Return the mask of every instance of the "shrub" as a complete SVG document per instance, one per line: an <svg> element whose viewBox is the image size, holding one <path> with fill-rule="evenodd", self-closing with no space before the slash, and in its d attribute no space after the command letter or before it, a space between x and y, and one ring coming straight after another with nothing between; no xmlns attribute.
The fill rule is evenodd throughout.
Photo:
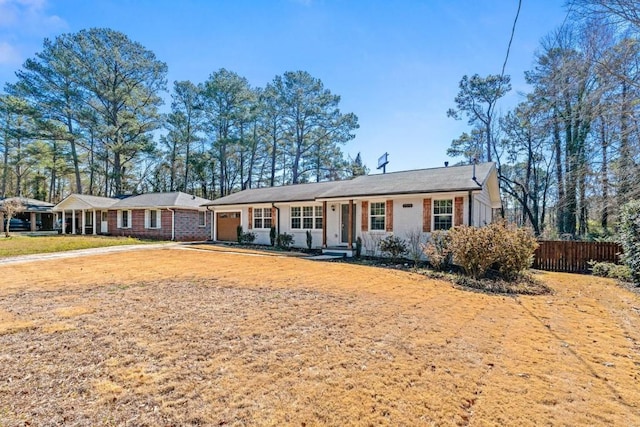
<svg viewBox="0 0 640 427"><path fill-rule="evenodd" d="M238 225L236 230L237 232L237 242L240 244L242 244L243 231L243 227L240 225Z"/></svg>
<svg viewBox="0 0 640 427"><path fill-rule="evenodd" d="M491 246L495 251L495 262L502 277L507 280L516 280L526 270L530 268L533 262L535 249L539 246L530 229L507 224L503 222L498 222L490 225L491 237L495 240Z"/></svg>
<svg viewBox="0 0 640 427"><path fill-rule="evenodd" d="M241 243L245 244L249 244L254 242L256 238L256 234L252 232L245 232L247 233L242 233L241 239Z"/></svg>
<svg viewBox="0 0 640 427"><path fill-rule="evenodd" d="M270 229L270 242L271 246L275 246L277 237L276 227L274 226L273 225Z"/></svg>
<svg viewBox="0 0 640 427"><path fill-rule="evenodd" d="M427 243L422 245L422 251L431 265L435 270L442 271L451 265L452 259L451 238L448 232L440 230L438 230L431 233L431 237Z"/></svg>
<svg viewBox="0 0 640 427"><path fill-rule="evenodd" d="M380 248L380 243L382 239L381 235L376 233L364 233L362 236L363 245L366 251L366 256L376 256Z"/></svg>
<svg viewBox="0 0 640 427"><path fill-rule="evenodd" d="M480 227L460 226L449 230L451 250L453 261L463 268L466 274L476 279L483 278L490 266L495 262L494 251L492 247L491 230L487 227Z"/></svg>
<svg viewBox="0 0 640 427"><path fill-rule="evenodd" d="M624 281L631 281L631 271L628 266L615 264L614 263L604 262L589 261L589 265L591 266L592 274L595 276L611 278Z"/></svg>
<svg viewBox="0 0 640 427"><path fill-rule="evenodd" d="M290 249L291 246L294 242L294 236L285 232L286 233L279 234L277 238L277 246L282 249Z"/></svg>
<svg viewBox="0 0 640 427"><path fill-rule="evenodd" d="M387 253L394 260L398 259L408 251L406 242L402 239L394 235L390 235L380 241L380 249L383 253Z"/></svg>
<svg viewBox="0 0 640 427"><path fill-rule="evenodd" d="M622 260L629 269L631 278L634 284L640 285L640 201L636 200L626 203L622 208L620 218L620 240L623 250Z"/></svg>
<svg viewBox="0 0 640 427"><path fill-rule="evenodd" d="M361 257L363 241L359 235L356 239L356 257L359 258Z"/></svg>
<svg viewBox="0 0 640 427"><path fill-rule="evenodd" d="M529 229L521 228L501 222L497 222L481 228L465 226L456 227L450 231L453 260L464 269L466 274L477 279L485 276L491 266L495 266L501 277L507 280L514 280L530 267L533 261L533 257L537 244L535 238Z"/></svg>
<svg viewBox="0 0 640 427"><path fill-rule="evenodd" d="M313 238L312 234L310 230L307 230L306 233L306 241L307 247L310 251L312 248Z"/></svg>

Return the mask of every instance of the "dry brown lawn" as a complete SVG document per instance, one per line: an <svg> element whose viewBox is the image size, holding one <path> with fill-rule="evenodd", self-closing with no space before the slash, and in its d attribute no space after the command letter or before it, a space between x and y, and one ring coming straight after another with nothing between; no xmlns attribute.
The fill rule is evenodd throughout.
<svg viewBox="0 0 640 427"><path fill-rule="evenodd" d="M541 273L537 276L554 289L553 295L518 297L489 295L457 289L451 284L404 272L337 263L322 263L293 258L173 248L81 257L0 266L0 425L7 425L405 425L640 425L640 296L616 286L613 281L586 276Z"/></svg>

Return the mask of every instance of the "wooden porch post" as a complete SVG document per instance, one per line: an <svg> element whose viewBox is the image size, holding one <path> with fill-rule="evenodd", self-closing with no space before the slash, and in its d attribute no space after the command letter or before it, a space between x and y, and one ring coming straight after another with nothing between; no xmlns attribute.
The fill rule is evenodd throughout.
<svg viewBox="0 0 640 427"><path fill-rule="evenodd" d="M71 234L75 235L76 233L76 213L75 209L72 209L72 232Z"/></svg>
<svg viewBox="0 0 640 427"><path fill-rule="evenodd" d="M35 212L31 212L30 215L30 226L31 230L29 231L36 231L37 229L36 218L36 214Z"/></svg>
<svg viewBox="0 0 640 427"><path fill-rule="evenodd" d="M348 249L352 249L353 247L353 231L354 227L353 222L353 200L351 199L349 200L348 211L348 215L349 219L348 224Z"/></svg>
<svg viewBox="0 0 640 427"><path fill-rule="evenodd" d="M322 247L325 248L327 247L327 202L323 200L322 211L323 220L322 225L323 225L322 232Z"/></svg>

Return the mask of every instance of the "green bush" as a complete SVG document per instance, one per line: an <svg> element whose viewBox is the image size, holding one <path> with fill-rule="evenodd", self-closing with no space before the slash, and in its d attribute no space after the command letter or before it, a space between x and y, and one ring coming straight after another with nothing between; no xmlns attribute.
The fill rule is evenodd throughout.
<svg viewBox="0 0 640 427"><path fill-rule="evenodd" d="M614 263L604 262L589 261L589 265L591 266L592 274L595 276L611 278L624 281L631 281L631 271L628 266L615 264Z"/></svg>
<svg viewBox="0 0 640 427"><path fill-rule="evenodd" d="M306 242L308 250L312 250L313 238L312 234L310 230L307 230L306 233Z"/></svg>
<svg viewBox="0 0 640 427"><path fill-rule="evenodd" d="M452 262L451 238L448 231L438 230L433 232L432 232L429 240L426 244L422 245L422 250L431 265L435 270L442 271L448 268Z"/></svg>
<svg viewBox="0 0 640 427"><path fill-rule="evenodd" d="M241 243L246 244L250 244L254 242L256 238L256 234L252 232L246 232L241 234Z"/></svg>
<svg viewBox="0 0 640 427"><path fill-rule="evenodd" d="M276 226L272 226L270 229L270 242L271 246L275 246L277 238Z"/></svg>
<svg viewBox="0 0 640 427"><path fill-rule="evenodd" d="M406 254L408 250L406 242L402 239L394 235L390 235L380 241L380 248L381 252L389 254L390 257L395 260L400 258L402 255Z"/></svg>
<svg viewBox="0 0 640 427"><path fill-rule="evenodd" d="M620 218L620 240L623 250L622 260L630 271L630 278L636 285L640 285L640 200L634 200L622 206Z"/></svg>
<svg viewBox="0 0 640 427"><path fill-rule="evenodd" d="M289 250L292 245L294 242L294 236L285 232L286 233L279 234L277 238L277 245L279 248Z"/></svg>
<svg viewBox="0 0 640 427"><path fill-rule="evenodd" d="M238 225L236 230L237 232L237 242L240 244L242 244L243 231L243 227L240 225Z"/></svg>
<svg viewBox="0 0 640 427"><path fill-rule="evenodd" d="M538 246L534 236L529 229L521 228L501 222L497 222L481 228L465 226L456 227L449 231L451 240L450 244L454 262L462 267L466 274L476 279L484 277L492 266L496 268L503 279L512 281L521 276L523 272L531 266L535 250Z"/></svg>

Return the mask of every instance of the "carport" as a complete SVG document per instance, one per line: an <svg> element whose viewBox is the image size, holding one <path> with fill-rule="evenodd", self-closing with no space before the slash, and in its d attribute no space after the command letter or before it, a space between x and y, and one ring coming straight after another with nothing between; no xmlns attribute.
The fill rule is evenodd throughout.
<svg viewBox="0 0 640 427"><path fill-rule="evenodd" d="M44 230L53 230L54 226L54 215L53 210L54 204L35 199L22 197L14 197L10 198L1 199L0 204L6 201L17 200L24 206L25 209L15 214L14 217L29 221L31 225L31 231ZM0 211L0 232L4 232L5 222L4 214Z"/></svg>

